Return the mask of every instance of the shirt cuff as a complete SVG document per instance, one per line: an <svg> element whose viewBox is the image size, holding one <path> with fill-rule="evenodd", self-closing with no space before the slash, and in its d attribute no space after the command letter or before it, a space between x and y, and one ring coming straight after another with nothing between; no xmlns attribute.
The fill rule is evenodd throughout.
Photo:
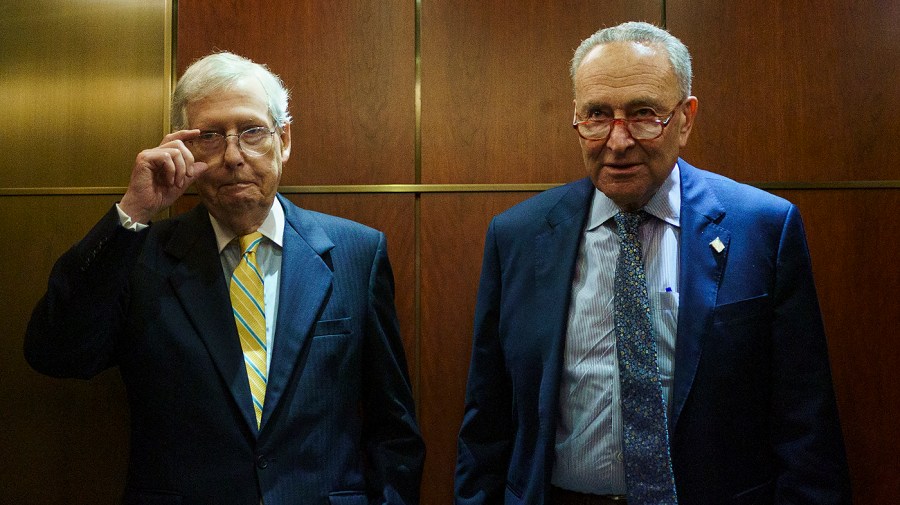
<svg viewBox="0 0 900 505"><path fill-rule="evenodd" d="M130 231L138 232L148 227L149 225L140 223L135 221L122 210L118 203L116 203L115 206L118 213L121 226Z"/></svg>

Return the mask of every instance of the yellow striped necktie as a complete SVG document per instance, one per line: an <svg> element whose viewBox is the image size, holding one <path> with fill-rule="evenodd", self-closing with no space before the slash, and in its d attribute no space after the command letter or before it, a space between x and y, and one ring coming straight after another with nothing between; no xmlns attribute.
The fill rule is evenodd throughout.
<svg viewBox="0 0 900 505"><path fill-rule="evenodd" d="M267 348L263 278L256 261L256 251L262 239L261 233L256 232L239 237L242 257L232 276L230 286L230 294L234 315L242 349L258 427L260 423L267 381Z"/></svg>

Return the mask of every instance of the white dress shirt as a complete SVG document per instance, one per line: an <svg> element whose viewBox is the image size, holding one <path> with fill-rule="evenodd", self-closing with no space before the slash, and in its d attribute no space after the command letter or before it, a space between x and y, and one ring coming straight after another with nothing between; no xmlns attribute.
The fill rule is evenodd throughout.
<svg viewBox="0 0 900 505"><path fill-rule="evenodd" d="M613 218L620 209L599 190L595 190L590 213L579 249L571 294L559 404L560 409L556 437L556 458L551 483L564 489L601 495L626 493L623 457L623 432L613 310L615 269L620 245ZM657 341L658 362L664 399L668 404L673 382L673 364L677 325L680 222L680 177L677 164L659 190L643 209L653 216L641 225L639 233L650 301L652 331Z"/></svg>

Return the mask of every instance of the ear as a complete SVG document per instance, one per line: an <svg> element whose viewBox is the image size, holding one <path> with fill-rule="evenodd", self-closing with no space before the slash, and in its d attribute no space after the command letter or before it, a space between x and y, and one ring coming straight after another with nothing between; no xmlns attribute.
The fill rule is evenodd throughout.
<svg viewBox="0 0 900 505"><path fill-rule="evenodd" d="M281 138L281 159L282 163L287 162L290 156L291 148L291 143L290 122L281 127L280 140Z"/></svg>
<svg viewBox="0 0 900 505"><path fill-rule="evenodd" d="M687 141L691 132L698 109L698 99L693 96L689 96L685 101L682 107L682 113L683 118L679 132L680 142L680 146L683 147L687 144Z"/></svg>

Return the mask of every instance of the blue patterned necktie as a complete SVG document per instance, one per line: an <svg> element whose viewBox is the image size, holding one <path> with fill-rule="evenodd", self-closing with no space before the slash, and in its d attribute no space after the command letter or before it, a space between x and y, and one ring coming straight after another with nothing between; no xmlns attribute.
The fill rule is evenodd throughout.
<svg viewBox="0 0 900 505"><path fill-rule="evenodd" d="M670 457L665 404L663 400L657 360L657 345L651 329L649 299L637 227L649 216L645 211L633 212L620 212L614 217L621 244L615 275L614 294L615 322L623 420L625 473L628 505L676 505L677 501Z"/></svg>

